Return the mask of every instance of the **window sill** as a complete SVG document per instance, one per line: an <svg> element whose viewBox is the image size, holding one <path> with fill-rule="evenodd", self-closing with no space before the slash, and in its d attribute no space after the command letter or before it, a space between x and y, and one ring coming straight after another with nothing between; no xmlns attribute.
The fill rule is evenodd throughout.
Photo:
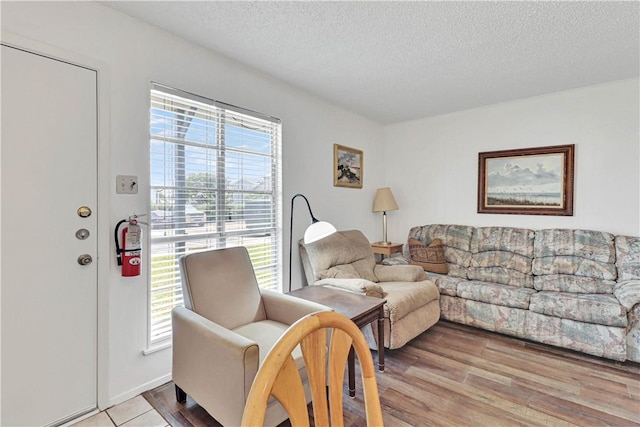
<svg viewBox="0 0 640 427"><path fill-rule="evenodd" d="M172 345L171 341L167 341L167 342L157 344L150 347L142 351L143 356L147 356L166 349L172 347Z"/></svg>

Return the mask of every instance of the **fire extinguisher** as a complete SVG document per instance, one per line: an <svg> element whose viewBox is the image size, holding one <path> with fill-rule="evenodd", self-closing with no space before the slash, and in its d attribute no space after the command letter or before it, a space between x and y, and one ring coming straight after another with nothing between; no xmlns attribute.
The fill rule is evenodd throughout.
<svg viewBox="0 0 640 427"><path fill-rule="evenodd" d="M126 219L119 221L115 228L114 232L117 260L117 264L122 267L122 277L128 277L140 275L142 244L142 230L137 219L137 215L133 215ZM118 237L119 229L122 224L128 222L128 224L122 231L122 246L120 245Z"/></svg>

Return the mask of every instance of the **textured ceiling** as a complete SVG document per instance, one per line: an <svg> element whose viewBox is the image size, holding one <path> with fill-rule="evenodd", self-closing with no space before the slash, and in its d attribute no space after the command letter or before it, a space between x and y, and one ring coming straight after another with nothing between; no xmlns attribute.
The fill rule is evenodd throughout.
<svg viewBox="0 0 640 427"><path fill-rule="evenodd" d="M317 1L291 2L259 1L100 1L104 5L151 24L317 95L332 103L384 124L399 122L557 91L638 76L640 59L640 2L527 2L485 2L425 1L421 2Z"/></svg>

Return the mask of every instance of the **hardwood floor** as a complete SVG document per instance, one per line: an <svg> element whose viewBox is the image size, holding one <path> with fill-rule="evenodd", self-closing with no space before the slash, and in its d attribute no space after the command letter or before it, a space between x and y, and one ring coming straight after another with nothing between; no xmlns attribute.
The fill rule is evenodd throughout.
<svg viewBox="0 0 640 427"><path fill-rule="evenodd" d="M610 426L640 426L640 364L629 362L621 363L530 342L444 321L440 322L399 350L385 352L385 373L378 373L377 378L386 426ZM148 392L143 395L171 425L189 427L220 425L189 397L186 405L176 404L173 384L169 383ZM345 385L345 426L365 426L361 388L357 389L356 398L350 399Z"/></svg>

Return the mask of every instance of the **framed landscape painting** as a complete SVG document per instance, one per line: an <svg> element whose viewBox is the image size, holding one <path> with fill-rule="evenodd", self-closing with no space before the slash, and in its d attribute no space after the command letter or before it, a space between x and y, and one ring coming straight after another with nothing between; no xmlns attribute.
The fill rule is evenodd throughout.
<svg viewBox="0 0 640 427"><path fill-rule="evenodd" d="M363 151L336 144L334 144L334 167L333 174L334 186L357 188L362 188L363 178Z"/></svg>
<svg viewBox="0 0 640 427"><path fill-rule="evenodd" d="M479 154L478 201L478 213L557 215L569 216L573 215L574 165L574 154L575 144L567 145L485 152Z"/></svg>

